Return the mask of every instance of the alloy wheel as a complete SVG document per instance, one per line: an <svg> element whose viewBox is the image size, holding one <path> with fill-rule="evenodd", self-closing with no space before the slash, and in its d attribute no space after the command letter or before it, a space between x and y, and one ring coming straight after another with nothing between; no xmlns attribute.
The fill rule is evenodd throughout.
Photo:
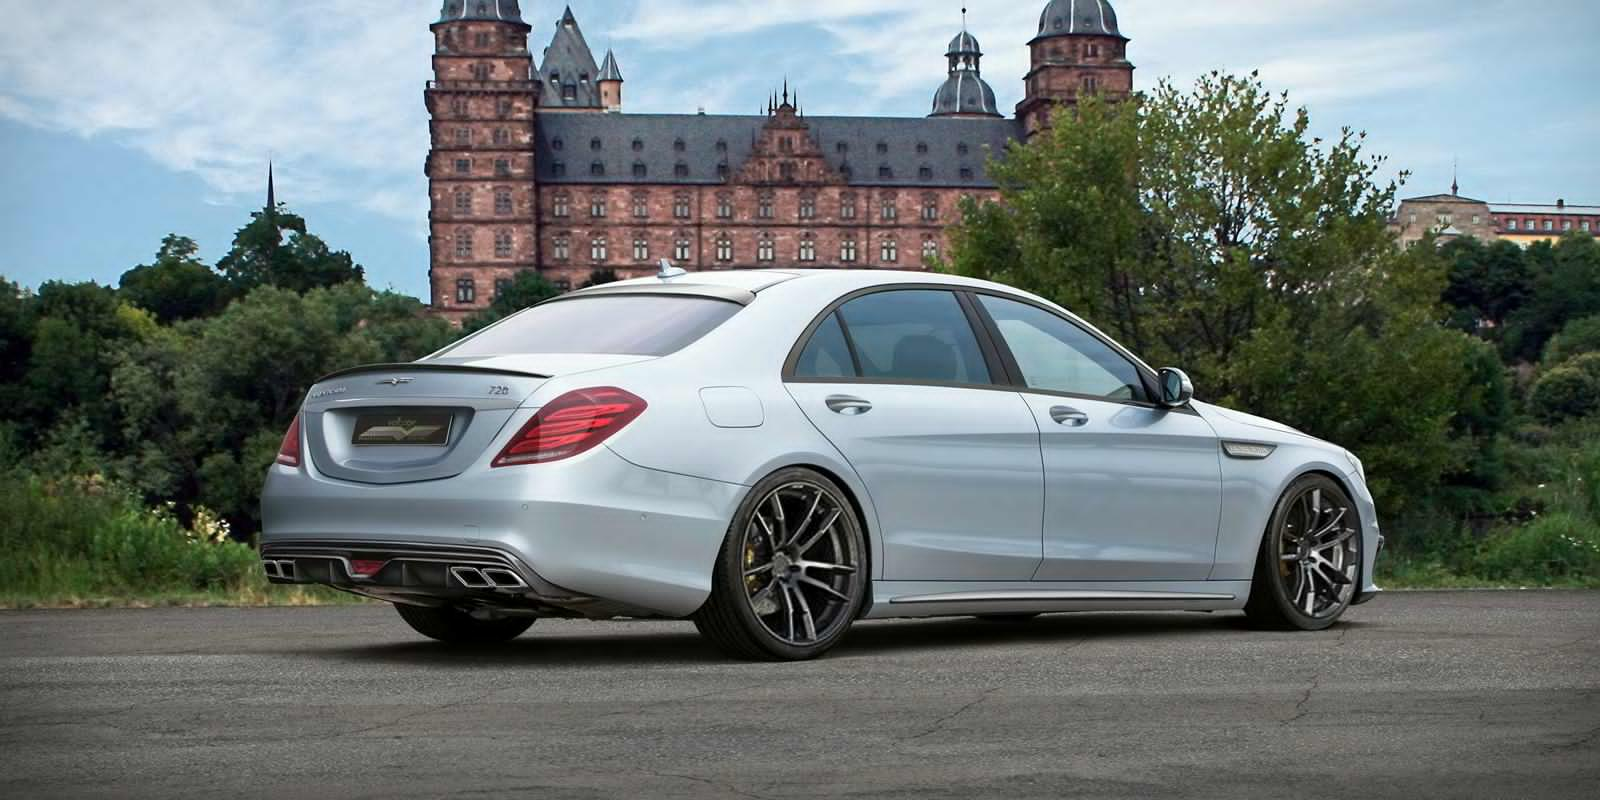
<svg viewBox="0 0 1600 800"><path fill-rule="evenodd" d="M852 513L847 503L828 488L806 480L781 484L763 497L743 532L740 552L745 599L756 618L771 636L791 646L808 646L827 639L852 621L848 617L863 583L852 578L862 566L854 537L841 530L841 522Z"/></svg>
<svg viewBox="0 0 1600 800"><path fill-rule="evenodd" d="M1291 498L1274 539L1277 574L1287 600L1299 612L1312 619L1324 619L1338 615L1348 606L1355 592L1360 562L1356 515L1348 499L1319 487L1312 487Z"/></svg>

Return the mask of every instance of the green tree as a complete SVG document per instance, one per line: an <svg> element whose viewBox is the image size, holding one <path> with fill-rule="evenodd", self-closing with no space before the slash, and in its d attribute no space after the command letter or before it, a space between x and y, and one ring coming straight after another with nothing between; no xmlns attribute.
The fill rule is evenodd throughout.
<svg viewBox="0 0 1600 800"><path fill-rule="evenodd" d="M192 239L172 234L164 238L154 264L138 266L122 275L119 293L129 302L152 313L162 323L208 316L220 310L225 301L227 282L197 258L198 246Z"/></svg>
<svg viewBox="0 0 1600 800"><path fill-rule="evenodd" d="M10 419L15 415L19 401L18 390L29 359L34 328L32 296L19 285L0 277L0 420Z"/></svg>
<svg viewBox="0 0 1600 800"><path fill-rule="evenodd" d="M473 333L517 312L560 295L560 290L536 272L530 270L518 273L511 284L501 291L487 309L468 318L464 324L464 333Z"/></svg>
<svg viewBox="0 0 1600 800"><path fill-rule="evenodd" d="M1600 407L1600 382L1580 368L1563 366L1547 371L1534 385L1529 397L1529 407L1534 414L1548 422L1555 423L1592 414Z"/></svg>
<svg viewBox="0 0 1600 800"><path fill-rule="evenodd" d="M1582 354L1600 352L1600 315L1593 315L1569 322L1550 340L1545 349L1542 363L1552 366Z"/></svg>
<svg viewBox="0 0 1600 800"><path fill-rule="evenodd" d="M218 262L218 268L239 295L261 286L271 286L296 292L364 280L364 271L346 251L334 251L320 238L308 232L305 220L281 208L277 210L253 213L251 222L237 232L231 250Z"/></svg>
<svg viewBox="0 0 1600 800"><path fill-rule="evenodd" d="M1554 246L1541 242L1530 247L1527 254L1535 274L1533 296L1511 319L1503 346L1506 356L1511 360L1535 361L1549 342L1568 322L1600 314L1600 243L1587 233L1573 233L1565 236Z"/></svg>
<svg viewBox="0 0 1600 800"><path fill-rule="evenodd" d="M19 418L17 426L25 441L35 441L52 427L74 416L81 416L98 442L117 433L116 415L106 396L117 353L128 343L152 335L158 326L147 313L122 303L112 289L92 283L43 283L31 304L31 317L35 320L25 370L17 388L15 411Z"/></svg>
<svg viewBox="0 0 1600 800"><path fill-rule="evenodd" d="M1383 161L1363 153L1363 135L1347 129L1332 143L1311 138L1309 115L1267 92L1257 80L1212 73L1187 93L1163 82L1148 96L1114 106L1089 98L1026 146L1016 146L990 168L1001 188L1001 203L964 204L964 222L952 232L952 267L964 274L1001 281L1042 294L1088 318L1154 362L1180 365L1192 373L1203 397L1274 417L1362 453L1374 485L1391 512L1463 466L1468 451L1450 436L1459 398L1469 385L1470 338L1439 326L1447 264L1432 246L1400 251L1386 226L1396 187L1374 183Z"/></svg>
<svg viewBox="0 0 1600 800"><path fill-rule="evenodd" d="M1487 245L1474 238L1466 237L1452 240L1441 247L1442 254L1451 262L1449 281L1444 293L1444 301L1451 308L1451 326L1470 333L1481 333L1480 322L1488 324L1491 331L1503 326L1513 313L1519 310L1533 293L1534 277L1523 250L1513 242L1499 241Z"/></svg>
<svg viewBox="0 0 1600 800"><path fill-rule="evenodd" d="M608 267L592 270L587 279L579 288L583 289L618 282L620 278L614 269Z"/></svg>

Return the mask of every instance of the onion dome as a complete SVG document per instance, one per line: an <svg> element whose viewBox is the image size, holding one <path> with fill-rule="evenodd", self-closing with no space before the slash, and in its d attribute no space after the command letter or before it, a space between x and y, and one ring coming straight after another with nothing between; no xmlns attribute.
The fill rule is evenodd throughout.
<svg viewBox="0 0 1600 800"><path fill-rule="evenodd" d="M1038 39L1077 35L1089 35L1121 37L1115 12L1107 0L1051 0L1041 15Z"/></svg>
<svg viewBox="0 0 1600 800"><path fill-rule="evenodd" d="M950 43L946 56L953 57L965 55L982 56L981 48L977 38L964 29Z"/></svg>
<svg viewBox="0 0 1600 800"><path fill-rule="evenodd" d="M992 88L973 70L957 70L952 73L935 94L931 116L935 117L954 116L977 116L1000 117L995 94Z"/></svg>
<svg viewBox="0 0 1600 800"><path fill-rule="evenodd" d="M521 16L518 0L445 0L441 13L440 23L470 20L489 20L525 24Z"/></svg>

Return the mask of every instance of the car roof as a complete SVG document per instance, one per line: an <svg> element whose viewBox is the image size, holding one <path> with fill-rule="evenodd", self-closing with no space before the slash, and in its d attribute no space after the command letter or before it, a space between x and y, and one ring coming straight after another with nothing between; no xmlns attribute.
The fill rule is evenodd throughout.
<svg viewBox="0 0 1600 800"><path fill-rule="evenodd" d="M940 284L987 288L1018 294L1016 289L991 282L934 272L854 269L767 269L763 270L734 270L693 272L670 278L649 277L626 280L584 290L590 292L602 288L643 288L669 286L691 287L700 286L737 289L757 294L776 285L803 280L808 282L825 281L833 288L846 290L901 283Z"/></svg>

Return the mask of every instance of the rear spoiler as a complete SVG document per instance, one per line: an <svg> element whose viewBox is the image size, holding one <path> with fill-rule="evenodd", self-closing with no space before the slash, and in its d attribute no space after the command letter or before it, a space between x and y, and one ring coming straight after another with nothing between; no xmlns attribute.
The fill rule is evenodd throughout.
<svg viewBox="0 0 1600 800"><path fill-rule="evenodd" d="M525 371L458 364L415 362L399 364L374 364L355 367L335 372L319 378L315 383L319 384L331 380L369 373L388 371L415 372L467 372L547 379L553 376Z"/></svg>

